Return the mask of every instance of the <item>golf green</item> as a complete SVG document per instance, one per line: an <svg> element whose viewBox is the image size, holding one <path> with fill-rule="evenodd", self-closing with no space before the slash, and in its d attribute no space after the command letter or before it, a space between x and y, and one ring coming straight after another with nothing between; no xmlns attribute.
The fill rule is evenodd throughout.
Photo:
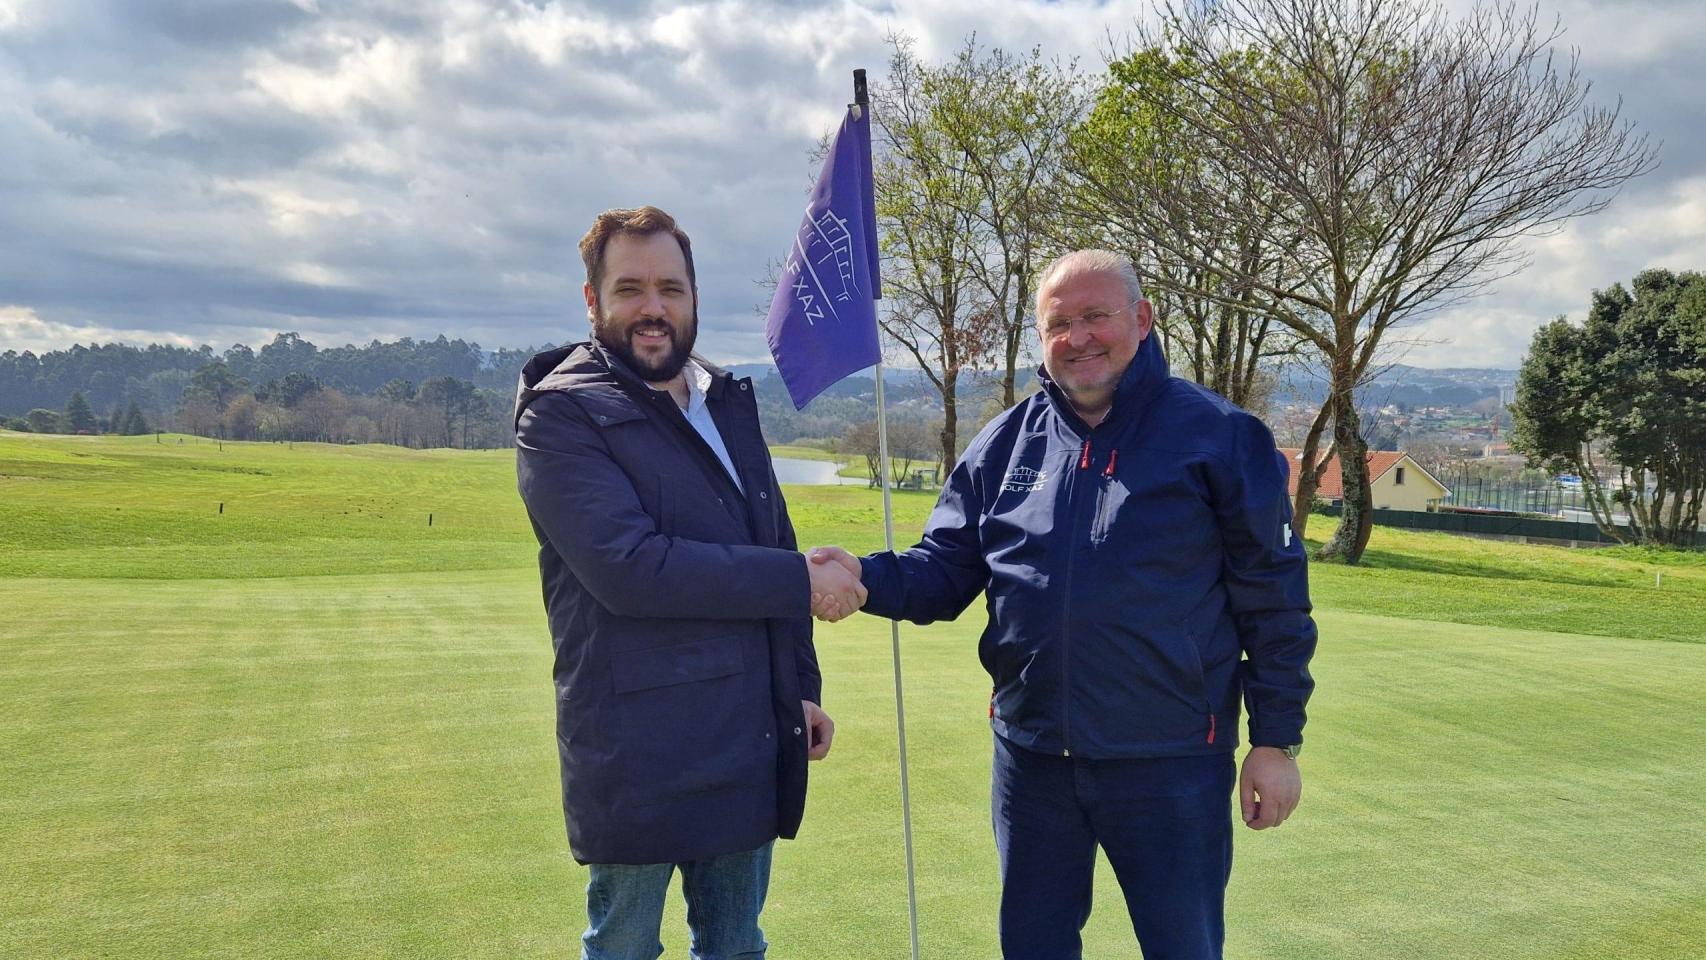
<svg viewBox="0 0 1706 960"><path fill-rule="evenodd" d="M0 854L0 956L11 958L559 957L576 955L584 874L567 855L559 808L547 637L528 535L505 454L39 437L0 433ZM1692 960L1706 952L1706 644L1702 640L1706 568L1698 556L1621 550L1584 553L1379 531L1367 567L1314 569L1321 636L1299 814L1278 831L1240 831L1228 915L1230 958L1610 958ZM802 837L779 846L765 926L775 957L907 957L907 918L889 626L865 615L818 631L836 748L816 766ZM927 958L994 957L996 874L988 821L988 683L974 656L982 609L957 623L901 628L922 947ZM880 542L880 500L863 489L789 489L802 540L870 548ZM1089 958L1137 955L1116 886L1104 871L1085 938ZM673 901L663 934L668 956L686 956L680 904ZM916 533L930 498L900 497L902 537Z"/></svg>

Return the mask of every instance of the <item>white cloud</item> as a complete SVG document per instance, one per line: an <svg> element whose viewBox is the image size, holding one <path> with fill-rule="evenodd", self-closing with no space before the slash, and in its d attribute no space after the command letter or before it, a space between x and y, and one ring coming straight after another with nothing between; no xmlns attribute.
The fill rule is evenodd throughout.
<svg viewBox="0 0 1706 960"><path fill-rule="evenodd" d="M512 8L489 21L490 10L482 4L465 5L467 16L460 17L449 33L455 34L484 28L517 48L529 52L543 65L556 67L576 53L587 51L622 53L635 49L639 42L636 29L609 17L582 15L558 6Z"/></svg>
<svg viewBox="0 0 1706 960"><path fill-rule="evenodd" d="M46 6L41 0L0 0L0 34L26 32L40 20Z"/></svg>
<svg viewBox="0 0 1706 960"><path fill-rule="evenodd" d="M1522 272L1494 284L1481 297L1443 312L1405 331L1427 341L1412 350L1404 362L1426 367L1516 367L1525 353L1535 330L1560 314L1579 321L1586 315L1593 291L1627 282L1644 269L1701 270L1706 262L1706 175L1686 178L1652 190L1621 197L1598 215L1571 221L1557 233L1528 242L1532 264Z"/></svg>
<svg viewBox="0 0 1706 960"><path fill-rule="evenodd" d="M370 39L345 36L329 28L318 36L311 51L315 54L335 53L337 61L328 65L295 62L268 51L245 72L246 79L261 96L298 113L324 118L353 119L357 109L367 108L388 112L405 112L418 106L422 52L417 43L384 34Z"/></svg>
<svg viewBox="0 0 1706 960"><path fill-rule="evenodd" d="M198 345L190 338L160 330L118 329L96 325L82 325L44 320L32 308L15 305L0 306L0 346L7 350L42 352L63 349L78 343L87 344L119 342L137 345L159 342L188 347Z"/></svg>
<svg viewBox="0 0 1706 960"><path fill-rule="evenodd" d="M274 180L252 181L217 181L214 185L215 191L252 198L264 207L269 225L281 234L301 235L321 226L323 221L353 218L362 213L362 205L356 197L314 197L306 195L296 185Z"/></svg>

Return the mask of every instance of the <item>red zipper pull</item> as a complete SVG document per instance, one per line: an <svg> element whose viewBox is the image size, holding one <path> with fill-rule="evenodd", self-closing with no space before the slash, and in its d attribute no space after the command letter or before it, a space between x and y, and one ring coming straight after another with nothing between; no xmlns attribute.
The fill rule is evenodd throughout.
<svg viewBox="0 0 1706 960"><path fill-rule="evenodd" d="M992 688L989 704L989 718L995 718L995 703L996 691Z"/></svg>
<svg viewBox="0 0 1706 960"><path fill-rule="evenodd" d="M1209 717L1210 721L1210 725L1207 740L1208 744L1214 744L1216 733L1216 719L1215 715L1211 713Z"/></svg>
<svg viewBox="0 0 1706 960"><path fill-rule="evenodd" d="M1110 459L1102 474L1106 477L1110 477L1114 476L1117 460L1117 449L1110 451Z"/></svg>
<svg viewBox="0 0 1706 960"><path fill-rule="evenodd" d="M1081 470L1088 469L1090 465L1090 440L1087 438L1084 442L1078 466Z"/></svg>

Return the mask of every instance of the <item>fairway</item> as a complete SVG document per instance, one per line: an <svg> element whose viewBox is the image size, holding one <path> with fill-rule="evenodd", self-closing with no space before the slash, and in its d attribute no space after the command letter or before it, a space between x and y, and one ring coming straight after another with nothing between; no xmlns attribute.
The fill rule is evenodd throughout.
<svg viewBox="0 0 1706 960"><path fill-rule="evenodd" d="M43 438L0 432L0 754L0 957L506 958L575 956L584 874L567 855L559 807L547 633L510 454L108 438ZM1230 958L1616 958L1680 960L1706 954L1706 561L1627 550L1576 552L1377 530L1367 567L1312 569L1321 631L1302 808L1281 830L1240 833L1228 916ZM816 766L802 838L780 846L765 927L776 958L905 958L908 950L888 626L864 615L818 630L826 704L839 725L833 755ZM974 657L980 607L957 623L903 630L923 956L985 960L995 955L995 860L988 824L988 681ZM880 544L880 497L858 488L789 488L802 543ZM1137 956L1115 884L1104 870L1086 937L1086 957ZM916 534L930 497L898 496L897 536ZM665 927L666 957L686 956L678 902Z"/></svg>

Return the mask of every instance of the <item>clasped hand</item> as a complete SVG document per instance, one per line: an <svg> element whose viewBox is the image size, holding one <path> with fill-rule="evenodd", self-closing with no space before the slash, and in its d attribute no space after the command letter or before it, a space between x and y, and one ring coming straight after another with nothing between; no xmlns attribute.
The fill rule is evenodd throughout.
<svg viewBox="0 0 1706 960"><path fill-rule="evenodd" d="M827 622L834 622L849 616L863 606L867 597L867 591L861 581L861 562L841 547L819 547L807 552L807 565L811 591L811 615Z"/></svg>

